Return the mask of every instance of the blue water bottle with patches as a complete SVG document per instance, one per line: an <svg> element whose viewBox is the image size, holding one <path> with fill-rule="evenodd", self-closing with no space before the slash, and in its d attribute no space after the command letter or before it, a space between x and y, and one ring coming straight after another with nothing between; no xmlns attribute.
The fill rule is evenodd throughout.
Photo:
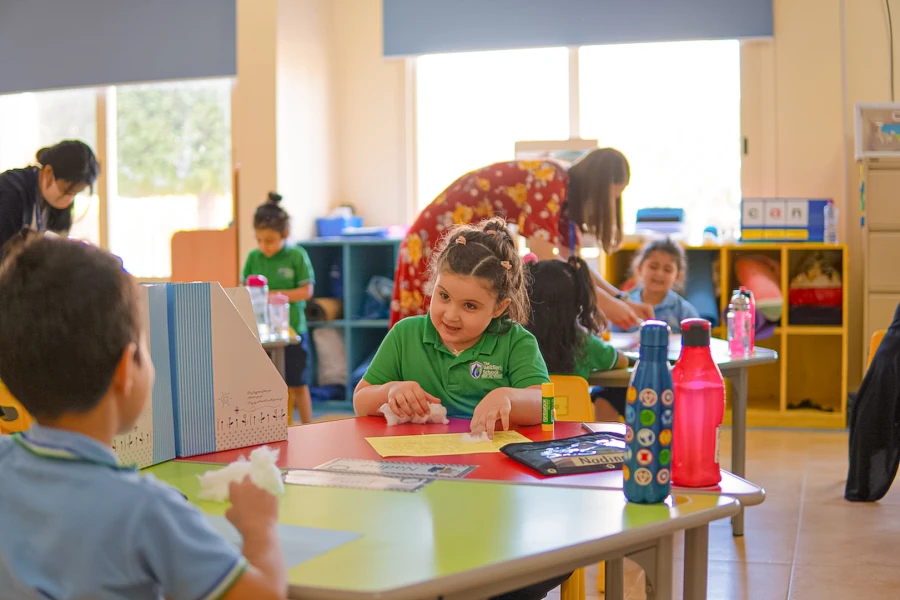
<svg viewBox="0 0 900 600"><path fill-rule="evenodd" d="M640 332L640 356L629 383L625 413L627 446L623 471L625 497L631 502L646 504L664 502L670 491L672 448L672 427L674 420L674 401L673 382L667 359L670 328L662 321L650 320L643 323Z"/></svg>

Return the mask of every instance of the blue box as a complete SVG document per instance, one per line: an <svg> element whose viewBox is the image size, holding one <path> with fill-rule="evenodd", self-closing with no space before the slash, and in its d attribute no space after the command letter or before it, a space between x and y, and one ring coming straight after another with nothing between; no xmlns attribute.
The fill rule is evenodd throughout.
<svg viewBox="0 0 900 600"><path fill-rule="evenodd" d="M824 210L830 199L774 198L743 198L741 202L741 242L824 242Z"/></svg>
<svg viewBox="0 0 900 600"><path fill-rule="evenodd" d="M344 228L349 227L361 227L363 222L362 217L353 216L351 217L343 217L321 218L316 219L317 233L317 237L336 237L341 236Z"/></svg>

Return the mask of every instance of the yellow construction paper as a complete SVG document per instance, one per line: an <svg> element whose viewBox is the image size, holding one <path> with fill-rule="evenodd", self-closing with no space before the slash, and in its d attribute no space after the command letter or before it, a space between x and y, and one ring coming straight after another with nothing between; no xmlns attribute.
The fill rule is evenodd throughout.
<svg viewBox="0 0 900 600"><path fill-rule="evenodd" d="M499 452L502 447L510 443L531 442L528 438L515 431L496 431L492 442L465 442L462 438L463 434L440 434L418 435L375 437L367 437L366 441L383 457L407 456L420 457L490 453Z"/></svg>

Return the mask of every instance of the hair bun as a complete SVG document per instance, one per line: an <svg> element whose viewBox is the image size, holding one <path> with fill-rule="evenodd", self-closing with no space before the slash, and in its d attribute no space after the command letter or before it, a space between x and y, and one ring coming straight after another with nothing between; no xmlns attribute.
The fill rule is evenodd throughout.
<svg viewBox="0 0 900 600"><path fill-rule="evenodd" d="M274 191L270 191L268 194L268 204L278 205L282 201L282 196Z"/></svg>
<svg viewBox="0 0 900 600"><path fill-rule="evenodd" d="M50 147L45 147L38 150L36 154L36 159L39 164L44 165L47 163L51 149Z"/></svg>

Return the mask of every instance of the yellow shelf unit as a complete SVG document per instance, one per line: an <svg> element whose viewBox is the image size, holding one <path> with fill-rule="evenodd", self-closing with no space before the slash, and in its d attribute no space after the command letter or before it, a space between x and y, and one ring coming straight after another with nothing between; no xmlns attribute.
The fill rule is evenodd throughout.
<svg viewBox="0 0 900 600"><path fill-rule="evenodd" d="M840 429L846 427L848 376L848 297L847 278L849 259L846 246L817 243L799 243L753 243L722 246L686 246L689 271L696 253L714 253L718 261L718 279L721 291L718 300L720 315L728 304L732 290L738 287L734 266L740 256L763 255L778 261L781 266L781 290L784 301L781 321L771 338L757 342L778 352L780 360L774 364L750 368L747 421L749 426ZM821 251L832 256L842 267L843 297L841 326L791 325L789 318L789 282L800 262L810 251ZM600 267L609 281L616 285L622 284L631 275L631 264L640 245L626 244L615 254L600 257ZM806 400L832 411L812 409L790 409L788 405L796 405ZM725 327L721 325L712 332L717 337L725 337ZM730 424L731 412L728 406L725 419Z"/></svg>

